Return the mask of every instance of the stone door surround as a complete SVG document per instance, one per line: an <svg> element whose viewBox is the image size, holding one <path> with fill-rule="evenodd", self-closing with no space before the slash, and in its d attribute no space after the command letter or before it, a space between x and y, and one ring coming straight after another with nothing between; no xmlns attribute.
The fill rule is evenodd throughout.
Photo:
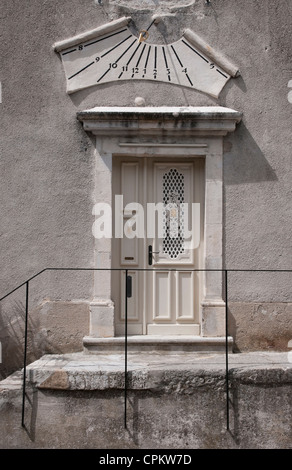
<svg viewBox="0 0 292 470"><path fill-rule="evenodd" d="M208 269L223 269L223 137L234 130L242 117L241 113L229 108L215 106L213 107L98 107L77 113L77 118L83 125L84 130L96 136L96 172L94 202L106 202L112 206L112 161L115 155L138 156L192 157L205 157L205 188L204 243L203 268ZM223 296L223 279L222 272L204 272L201 308L201 337L224 337L225 307ZM94 298L91 305L90 337L115 337L114 315L114 307L111 294L111 274L97 271L95 276L94 291ZM111 268L111 239L95 239L94 266L102 268Z"/></svg>

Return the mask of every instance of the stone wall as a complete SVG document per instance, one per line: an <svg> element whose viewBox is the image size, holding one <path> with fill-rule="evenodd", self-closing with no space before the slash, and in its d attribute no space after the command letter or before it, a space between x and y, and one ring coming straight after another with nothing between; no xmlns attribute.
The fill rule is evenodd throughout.
<svg viewBox="0 0 292 470"><path fill-rule="evenodd" d="M282 356L283 363L277 363L279 356L252 355L244 365L241 353L230 365L229 385L230 391L229 430L227 430L226 411L226 376L223 363L218 364L213 355L209 359L209 366L203 358L201 364L194 357L188 364L183 358L180 367L162 364L151 366L149 362L144 368L129 372L127 402L127 430L124 426L124 379L122 359L121 369L117 372L117 356L114 364L95 365L85 357L81 358L82 370L78 369L76 358L70 370L62 371L62 359L54 358L50 362L49 358L43 360L44 368L51 369L51 376L43 381L44 370L35 368L37 382L27 385L27 395L25 414L25 428L21 428L21 378L11 377L0 383L0 447L12 449L23 448L59 448L128 449L287 449L291 448L291 366L287 362L287 357Z"/></svg>
<svg viewBox="0 0 292 470"><path fill-rule="evenodd" d="M229 334L234 338L234 352L253 351L265 350L268 351L288 351L292 348L288 344L292 337L292 314L291 303L249 303L231 302L229 306Z"/></svg>

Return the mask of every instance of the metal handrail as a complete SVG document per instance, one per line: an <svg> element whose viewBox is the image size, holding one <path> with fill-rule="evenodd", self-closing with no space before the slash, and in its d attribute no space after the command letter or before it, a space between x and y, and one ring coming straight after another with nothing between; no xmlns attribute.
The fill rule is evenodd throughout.
<svg viewBox="0 0 292 470"><path fill-rule="evenodd" d="M134 271L162 271L175 272L179 271L196 272L220 272L224 273L225 301L225 355L226 359L225 363L226 375L226 427L229 431L229 374L228 351L228 272L254 272L287 273L291 273L292 269L208 269L194 269L188 268L184 269L164 268L106 268L54 268L51 267L43 269L22 283L0 298L0 302L2 301L22 287L26 286L25 303L25 322L24 345L23 372L22 401L22 411L21 426L25 428L24 418L25 408L26 386L27 347L28 333L29 299L29 283L46 271L125 271L125 277L125 359L124 374L125 378L124 383L124 425L127 429L127 416L128 366L127 360L128 352L128 284L127 280L129 270Z"/></svg>

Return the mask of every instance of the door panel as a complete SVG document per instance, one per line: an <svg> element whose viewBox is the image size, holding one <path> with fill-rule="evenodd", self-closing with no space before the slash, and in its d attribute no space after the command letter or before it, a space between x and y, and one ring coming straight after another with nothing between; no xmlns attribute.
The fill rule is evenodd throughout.
<svg viewBox="0 0 292 470"><path fill-rule="evenodd" d="M144 274L134 269L140 268L144 264L143 253L141 246L141 239L134 236L135 228L132 224L133 220L133 212L129 206L132 202L142 203L143 167L143 161L136 159L122 160L114 159L113 164L113 221L114 219L112 246L112 267L128 269L128 273L132 278L132 297L128 299L127 311L128 315L128 334L143 334L143 326L144 310L143 295L139 294L143 292ZM123 335L125 330L124 326L125 312L125 271L112 271L112 297L115 307L115 335Z"/></svg>
<svg viewBox="0 0 292 470"><path fill-rule="evenodd" d="M156 234L154 244L154 251L158 253L154 258L154 266L165 264L174 266L181 264L193 264L193 250L186 249L184 238L184 224L186 220L190 221L191 209L191 204L193 200L193 163L179 163L173 164L155 163L153 169L155 185L154 190L154 204L161 203L167 208L162 211L162 215L164 236L158 233L159 227L156 227Z"/></svg>
<svg viewBox="0 0 292 470"><path fill-rule="evenodd" d="M171 297L171 291L172 293L171 284L171 277L169 272L157 271L153 273L153 320L158 322L163 321L172 322L172 309L173 303ZM148 309L151 311L151 304L149 301Z"/></svg>
<svg viewBox="0 0 292 470"><path fill-rule="evenodd" d="M121 162L121 190L120 194L123 195L122 220L122 228L126 227L127 236L123 236L121 239L121 264L132 265L138 266L139 262L139 250L138 243L139 241L137 237L132 237L133 233L133 228L129 223L132 217L132 210L126 208L131 203L140 201L139 192L139 162Z"/></svg>
<svg viewBox="0 0 292 470"><path fill-rule="evenodd" d="M194 281L195 277L193 272L176 272L176 296L177 300L176 305L176 317L177 321L195 321L194 308L193 309L194 302Z"/></svg>

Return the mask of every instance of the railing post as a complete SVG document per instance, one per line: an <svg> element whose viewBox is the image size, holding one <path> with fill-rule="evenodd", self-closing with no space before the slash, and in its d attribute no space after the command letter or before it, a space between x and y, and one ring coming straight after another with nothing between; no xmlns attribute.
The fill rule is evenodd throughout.
<svg viewBox="0 0 292 470"><path fill-rule="evenodd" d="M128 269L126 269L125 272L125 355L124 376L124 424L125 430L127 427L127 375L128 377L127 368L127 363L128 333Z"/></svg>
<svg viewBox="0 0 292 470"><path fill-rule="evenodd" d="M229 430L229 374L228 353L228 272L226 268L225 270L225 345L226 367L226 420L227 430Z"/></svg>
<svg viewBox="0 0 292 470"><path fill-rule="evenodd" d="M23 377L22 398L22 427L25 427L24 420L25 406L26 384L26 372L27 352L27 348L28 326L28 315L29 293L29 281L26 281L25 286L26 284L26 293L25 314L25 325L24 346L24 351L23 372Z"/></svg>

